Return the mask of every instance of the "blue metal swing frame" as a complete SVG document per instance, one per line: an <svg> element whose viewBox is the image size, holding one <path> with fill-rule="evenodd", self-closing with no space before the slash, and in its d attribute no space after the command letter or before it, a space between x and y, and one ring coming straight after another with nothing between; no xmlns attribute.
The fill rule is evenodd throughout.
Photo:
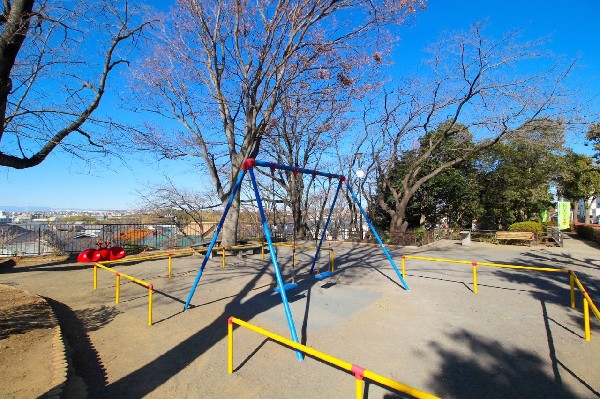
<svg viewBox="0 0 600 399"><path fill-rule="evenodd" d="M341 187L345 184L353 199L359 208L370 229L396 273L405 290L410 290L407 284L372 223L346 179L343 175L335 174L256 160L248 157L244 163L238 176L220 221L215 231L193 285L189 293L183 309L185 312L189 305L202 276L205 267L211 254L230 208L246 174L249 174L258 206L262 224L269 251L270 258L274 268L277 284L277 291L281 297L292 340L299 343L291 311L287 297L285 286L275 254L275 249L273 245L270 229L268 225L253 169L257 166L290 171L294 173L310 174L314 176L320 176L339 180L338 186L312 262L310 273L313 274L327 230ZM321 279L330 276L332 272L323 272L314 277ZM296 355L299 361L303 360L303 355L300 351L296 351Z"/></svg>

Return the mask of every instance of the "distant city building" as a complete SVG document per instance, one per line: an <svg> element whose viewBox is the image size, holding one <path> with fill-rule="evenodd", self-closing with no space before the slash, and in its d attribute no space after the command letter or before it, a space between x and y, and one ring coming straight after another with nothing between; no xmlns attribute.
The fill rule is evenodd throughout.
<svg viewBox="0 0 600 399"><path fill-rule="evenodd" d="M11 222L11 220L7 214L3 211L0 211L0 224L9 223Z"/></svg>

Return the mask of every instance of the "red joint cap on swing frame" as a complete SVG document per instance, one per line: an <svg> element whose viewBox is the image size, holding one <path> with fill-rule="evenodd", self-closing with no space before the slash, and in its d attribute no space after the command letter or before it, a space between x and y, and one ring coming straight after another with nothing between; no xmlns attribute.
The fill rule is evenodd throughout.
<svg viewBox="0 0 600 399"><path fill-rule="evenodd" d="M148 285L148 290L153 291L153 285L151 284Z"/></svg>
<svg viewBox="0 0 600 399"><path fill-rule="evenodd" d="M244 162L242 166L242 170L245 171L249 170L248 169L253 167L256 166L256 160L253 158L247 158Z"/></svg>
<svg viewBox="0 0 600 399"><path fill-rule="evenodd" d="M341 176L340 179L340 183L343 183L347 181L345 177L346 176Z"/></svg>
<svg viewBox="0 0 600 399"><path fill-rule="evenodd" d="M293 173L295 177L299 172L299 168L297 167L295 167L295 169Z"/></svg>
<svg viewBox="0 0 600 399"><path fill-rule="evenodd" d="M270 167L271 172L274 172L277 167L276 168L276 164L272 163L271 162Z"/></svg>
<svg viewBox="0 0 600 399"><path fill-rule="evenodd" d="M361 380L363 380L364 376L365 369L357 365L354 365L353 363L351 370L351 371L354 375L356 379Z"/></svg>
<svg viewBox="0 0 600 399"><path fill-rule="evenodd" d="M230 316L228 319L227 323L230 325L233 324L233 316Z"/></svg>
<svg viewBox="0 0 600 399"><path fill-rule="evenodd" d="M477 266L477 262L473 261L472 264L472 266Z"/></svg>

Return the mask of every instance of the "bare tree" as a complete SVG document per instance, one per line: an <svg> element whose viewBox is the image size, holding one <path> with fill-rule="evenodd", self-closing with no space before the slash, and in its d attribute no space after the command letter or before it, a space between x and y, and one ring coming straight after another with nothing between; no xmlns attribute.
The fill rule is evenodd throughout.
<svg viewBox="0 0 600 399"><path fill-rule="evenodd" d="M130 49L127 43L134 42L149 22L142 22L131 10L127 1L122 2L107 0L95 3L86 2L74 3L72 7L60 2L25 0L4 0L0 23L2 30L0 45L0 165L18 169L29 168L40 164L56 148L84 157L94 152L106 153L109 140L92 131L99 126L105 132L120 125L108 119L99 120L94 116L108 88L108 79L118 65L128 62L122 49ZM74 133L77 137L67 140Z"/></svg>
<svg viewBox="0 0 600 399"><path fill-rule="evenodd" d="M170 179L166 176L166 182L162 185L153 187L144 191L137 191L142 203L143 211L167 219L175 225L182 235L187 235L185 227L194 222L198 227L198 235L204 236L204 222L207 221L206 215L207 211L217 208L221 203L211 203L209 192L201 192L180 188Z"/></svg>
<svg viewBox="0 0 600 399"><path fill-rule="evenodd" d="M411 197L419 187L445 169L463 161L477 152L489 147L505 136L533 129L537 120L550 115L554 119L563 117L562 108L565 92L562 84L571 66L561 69L558 64L544 65L539 43L517 43L517 32L511 32L497 41L490 41L483 37L481 25L476 25L468 32L451 34L432 48L431 79L406 80L393 92L385 93L382 116L377 124L370 124L368 133L374 143L372 157L381 187L377 200L379 206L391 217L390 232L393 235L406 229L405 211ZM427 163L436 156L436 152L446 141L469 131L477 139L474 146L455 151L455 155L441 162L425 174L421 173ZM519 74L519 66L524 63L537 66L539 73ZM404 162L403 174L399 177L394 174L399 162ZM412 154L410 160L402 156L406 153ZM420 140L427 135L428 140Z"/></svg>
<svg viewBox="0 0 600 399"><path fill-rule="evenodd" d="M148 59L144 69L137 72L140 93L145 95L145 109L181 123L183 131L172 134L149 127L139 141L168 157L197 156L206 164L220 200L226 202L244 160L259 153L262 139L276 121L276 112L288 88L309 87L318 79L345 85L353 84L352 72L356 60L367 56L369 35L377 28L389 24L401 22L423 4L415 0L372 1L368 0L302 0L247 2L228 0L182 0L171 13L160 34L161 43ZM239 195L234 202L223 230L223 240L227 245L235 241L239 210Z"/></svg>

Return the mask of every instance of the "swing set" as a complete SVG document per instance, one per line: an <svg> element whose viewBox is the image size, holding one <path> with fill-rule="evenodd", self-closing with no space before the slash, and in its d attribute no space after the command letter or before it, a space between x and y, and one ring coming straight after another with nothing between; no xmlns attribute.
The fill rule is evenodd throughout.
<svg viewBox="0 0 600 399"><path fill-rule="evenodd" d="M286 293L286 289L291 289L298 286L295 282L286 286L283 281L276 255L271 233L266 217L254 172L254 167L268 167L273 171L277 169L290 171L294 173L310 174L314 177L319 176L338 179L338 184L331 207L313 258L309 274L314 274L315 265L319 257L321 249L340 189L344 183L367 223L372 232L397 275L405 290L410 290L402 275L353 191L343 175L329 173L286 165L282 165L248 158L244 163L231 192L228 202L225 207L222 217L215 231L197 275L189 293L183 311L188 308L197 286L202 276L205 267L209 259L229 210L246 174L249 174L260 214L265 238L269 249L269 253L274 270L277 283L277 292L280 294L292 340L297 343L299 342ZM324 271L313 276L320 280L331 276L334 272ZM303 355L300 351L296 351L297 360L303 360Z"/></svg>

